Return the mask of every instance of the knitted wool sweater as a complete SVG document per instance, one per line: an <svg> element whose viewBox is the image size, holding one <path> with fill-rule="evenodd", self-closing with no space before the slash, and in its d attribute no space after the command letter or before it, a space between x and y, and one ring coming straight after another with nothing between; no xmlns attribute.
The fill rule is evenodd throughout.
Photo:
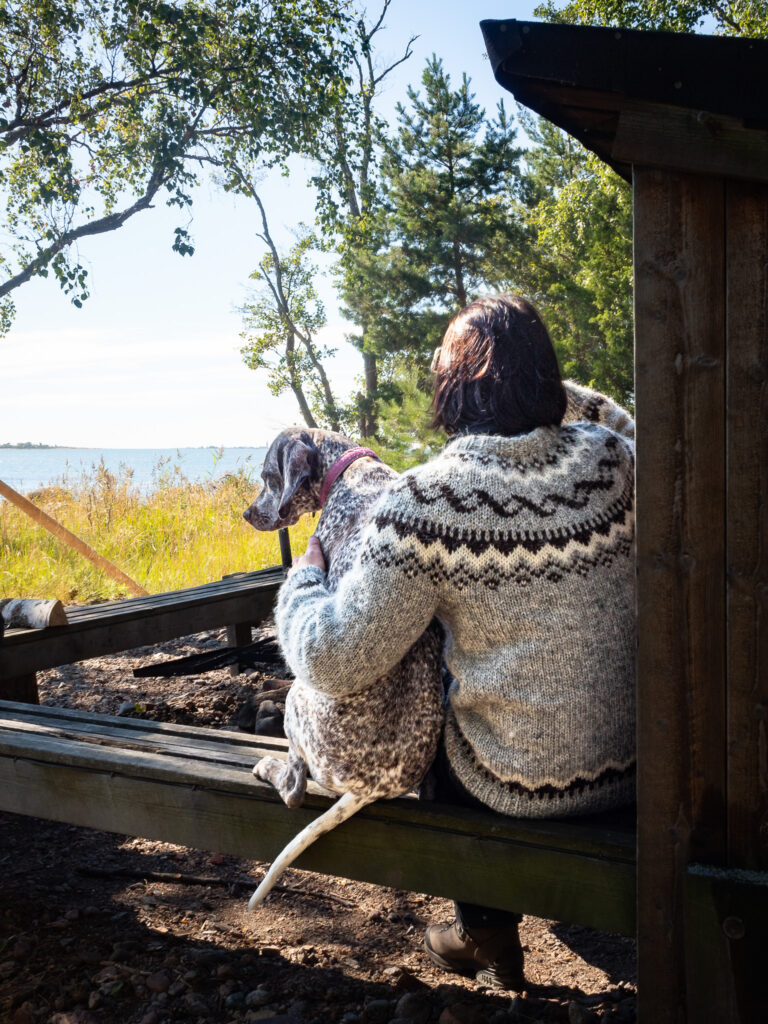
<svg viewBox="0 0 768 1024"><path fill-rule="evenodd" d="M277 613L278 635L289 665L304 682L328 694L344 694L368 685L394 665L437 615L446 632L445 658L453 680L448 693L445 742L449 763L465 789L499 813L527 817L581 814L615 807L634 799L634 589L633 424L626 413L604 396L568 383L568 414L561 428L540 428L521 436L465 435L453 438L439 456L399 477L376 504L355 563L332 594L325 587L325 573L311 565L291 572L280 592Z"/></svg>

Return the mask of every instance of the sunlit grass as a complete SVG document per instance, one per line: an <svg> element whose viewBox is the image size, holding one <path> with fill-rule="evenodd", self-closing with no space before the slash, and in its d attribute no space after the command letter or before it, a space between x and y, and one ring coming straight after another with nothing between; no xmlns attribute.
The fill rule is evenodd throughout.
<svg viewBox="0 0 768 1024"><path fill-rule="evenodd" d="M129 467L114 475L101 464L75 478L65 478L33 496L33 502L152 594L221 579L225 574L258 569L281 563L277 533L257 533L241 516L260 487L245 470L201 483L189 482L177 467L161 462L155 470L152 488L145 494L135 485ZM57 598L65 603L89 603L127 597L126 589L8 503L0 499L0 597L30 597ZM293 554L302 553L317 520L307 517L290 530Z"/></svg>

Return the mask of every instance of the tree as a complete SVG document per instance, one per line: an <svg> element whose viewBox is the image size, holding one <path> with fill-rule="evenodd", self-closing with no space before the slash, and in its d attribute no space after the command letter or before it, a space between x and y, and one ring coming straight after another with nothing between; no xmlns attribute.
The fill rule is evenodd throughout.
<svg viewBox="0 0 768 1024"><path fill-rule="evenodd" d="M320 119L335 102L344 50L340 39L345 23L343 0L171 0L0 0L0 191L6 203L4 227L8 242L0 252L0 327L8 328L13 312L11 293L35 276L53 274L77 306L87 297L86 272L75 248L80 239L118 228L161 196L169 205L184 208L190 204L190 188L204 164L280 157L307 144ZM184 226L175 229L173 248L183 255L194 251Z"/></svg>
<svg viewBox="0 0 768 1024"><path fill-rule="evenodd" d="M598 158L547 121L521 113L524 126L534 145L526 154L527 169L526 188L529 236L528 259L518 262L510 276L510 284L528 292L538 304L549 325L565 373L587 384L593 384L630 406L633 401L632 243L631 188ZM535 14L550 21L687 32L700 30L709 18L723 34L768 36L768 3L745 0L666 3L661 0L571 0L563 5L550 1L536 8Z"/></svg>
<svg viewBox="0 0 768 1024"><path fill-rule="evenodd" d="M494 121L486 118L485 112L475 103L466 74L455 91L440 60L433 55L422 74L423 95L409 87L410 109L398 104L398 134L387 144L383 170L387 205L388 230L392 241L389 270L406 307L422 319L436 312L444 317L463 308L478 291L494 284L497 277L496 267L501 256L520 245L521 231L512 200L517 193L520 151L516 144L516 133L500 101Z"/></svg>
<svg viewBox="0 0 768 1024"><path fill-rule="evenodd" d="M630 187L594 155L549 122L521 111L520 118L533 145L525 154L526 171L522 193L525 202L527 234L523 259L518 253L507 264L505 287L526 294L540 310L549 328L564 376L599 388L631 407L633 400L632 227L632 200Z"/></svg>
<svg viewBox="0 0 768 1024"><path fill-rule="evenodd" d="M518 251L522 235L516 200L519 147L502 103L492 121L474 101L466 75L455 91L439 59L432 57L422 74L423 95L412 87L408 91L409 106L398 104L398 129L392 138L385 140L382 167L382 201L369 225L370 248L356 252L346 271L368 309L368 345L377 353L382 371L378 392L383 414L381 433L385 444L411 459L427 452L434 438L426 427L431 386L428 368L433 348L440 342L449 318L480 292L496 289L510 250ZM416 438L416 448L403 444L409 428Z"/></svg>
<svg viewBox="0 0 768 1024"><path fill-rule="evenodd" d="M379 158L384 126L375 109L375 102L384 81L391 72L411 56L411 47L416 37L410 38L400 58L382 67L377 66L374 49L374 38L382 31L391 0L383 0L378 17L370 23L362 16L356 23L349 54L349 80L340 102L331 112L324 131L318 133L312 154L318 162L318 171L313 180L318 193L317 212L321 231L334 239L333 247L338 257L337 276L345 314L358 328L347 339L361 352L363 363L363 391L356 396L358 426L361 437L372 438L377 432L376 404L380 395L378 353L372 335L376 325L376 306L368 286L371 277L359 271L378 247L376 222L381 201Z"/></svg>
<svg viewBox="0 0 768 1024"><path fill-rule="evenodd" d="M679 0L671 3L666 0L575 0L562 4L549 0L535 9L536 16L549 21L683 32L694 32L703 28L707 19L712 19L718 31L727 35L762 37L768 36L768 4L763 0Z"/></svg>
<svg viewBox="0 0 768 1024"><path fill-rule="evenodd" d="M245 330L241 336L247 341L240 352L250 369L268 369L268 385L273 394L278 395L289 389L293 392L305 422L310 427L324 426L334 430L340 430L340 411L323 364L323 359L332 354L331 350L318 346L315 335L326 323L325 311L315 292L310 254L318 247L314 236L305 229L287 255L280 255L270 233L264 206L255 186L251 183L250 192L260 211L263 230L258 236L268 247L251 279L263 282L265 286L242 309Z"/></svg>

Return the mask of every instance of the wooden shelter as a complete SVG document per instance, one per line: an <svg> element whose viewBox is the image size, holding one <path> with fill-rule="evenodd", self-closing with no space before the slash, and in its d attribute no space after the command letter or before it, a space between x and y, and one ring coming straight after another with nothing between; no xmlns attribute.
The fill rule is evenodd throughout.
<svg viewBox="0 0 768 1024"><path fill-rule="evenodd" d="M685 1021L752 1024L768 1019L762 988L768 950L768 41L527 23L485 20L482 27L495 76L517 99L583 142L632 183L634 198L635 347L637 442L638 669L638 792L637 897L640 1021L645 1024Z"/></svg>

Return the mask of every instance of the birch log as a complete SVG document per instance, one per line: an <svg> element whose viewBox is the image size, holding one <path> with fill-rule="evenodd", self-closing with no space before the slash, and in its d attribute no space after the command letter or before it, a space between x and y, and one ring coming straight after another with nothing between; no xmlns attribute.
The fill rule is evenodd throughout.
<svg viewBox="0 0 768 1024"><path fill-rule="evenodd" d="M147 596L148 592L109 561L91 548L63 526L9 486L0 480L0 494L27 514L37 523L89 560L109 576L124 585L132 593L137 596Z"/></svg>
<svg viewBox="0 0 768 1024"><path fill-rule="evenodd" d="M53 599L2 599L0 603L0 616L6 628L24 628L39 629L53 626L66 625L68 621L64 608L60 601Z"/></svg>

